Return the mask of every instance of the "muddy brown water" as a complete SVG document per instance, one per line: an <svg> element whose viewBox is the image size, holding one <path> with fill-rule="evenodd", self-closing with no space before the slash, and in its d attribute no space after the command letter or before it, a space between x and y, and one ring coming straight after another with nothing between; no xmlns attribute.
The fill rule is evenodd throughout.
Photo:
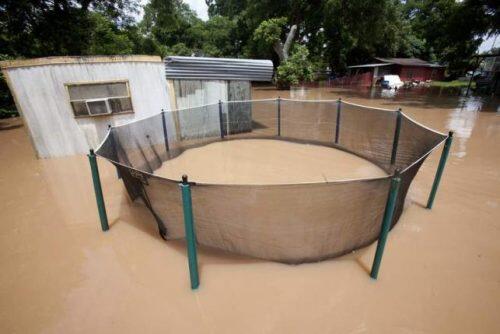
<svg viewBox="0 0 500 334"><path fill-rule="evenodd" d="M199 252L201 286L197 292L190 292L185 250L182 242L165 242L158 236L153 218L141 204L130 202L112 166L104 161L99 161L111 230L103 234L100 229L87 159L83 156L44 160L37 160L19 120L1 121L0 132L0 333L333 333L500 333L498 314L500 306L500 118L496 112L497 105L484 107L483 100L453 96L424 95L385 97L355 90L323 88L277 91L271 88L255 87L252 98L285 97L312 99L334 99L340 97L353 102L381 107L400 107L413 118L440 131L455 130L454 144L433 210L424 209L441 150L433 153L422 167L409 192L410 204L389 236L378 281L371 280L368 275L375 249L375 244L346 256L318 263L291 266L227 254L201 248Z"/></svg>
<svg viewBox="0 0 500 334"><path fill-rule="evenodd" d="M346 180L382 177L387 175L382 169L370 162L355 155L333 148L315 145L295 143L277 140L259 139L246 139L218 142L188 150L174 159L166 161L154 174L173 180L180 180L183 174L189 175L189 180L193 182L216 184L252 184L256 185L277 184L290 184Z"/></svg>

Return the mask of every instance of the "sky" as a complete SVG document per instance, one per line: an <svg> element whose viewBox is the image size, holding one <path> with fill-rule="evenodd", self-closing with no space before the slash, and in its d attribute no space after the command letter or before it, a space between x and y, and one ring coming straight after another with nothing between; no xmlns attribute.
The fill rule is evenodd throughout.
<svg viewBox="0 0 500 334"><path fill-rule="evenodd" d="M496 36L492 36L484 41L483 42L480 46L479 49L479 53L483 53L488 51L493 47L493 43L495 47L500 47L500 38L497 34Z"/></svg>
<svg viewBox="0 0 500 334"><path fill-rule="evenodd" d="M205 0L183 0L183 2L188 4L197 14L199 18L205 21L208 20L208 7L205 2Z"/></svg>

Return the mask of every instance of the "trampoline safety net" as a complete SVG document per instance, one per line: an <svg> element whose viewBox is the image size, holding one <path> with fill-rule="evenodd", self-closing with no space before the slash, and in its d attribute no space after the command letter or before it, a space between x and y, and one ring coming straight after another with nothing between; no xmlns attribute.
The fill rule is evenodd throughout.
<svg viewBox="0 0 500 334"><path fill-rule="evenodd" d="M366 179L300 184L285 184L239 185L195 183L191 188L197 243L231 252L287 263L310 262L341 255L371 243L378 238L390 186L391 176L398 169L401 174L401 184L392 225L396 223L401 215L408 188L424 160L447 136L432 130L412 120L401 111L366 107L338 100L326 101L301 101L282 99L239 101L219 103L181 110L169 111L141 120L111 128L96 153L115 165L131 198L142 200L154 217L162 234L168 239L185 238L181 195L179 187L180 180L167 179L153 174L165 161L175 158L188 149L219 141L249 138L261 138L306 143L341 149L369 160L387 172L389 176Z"/></svg>

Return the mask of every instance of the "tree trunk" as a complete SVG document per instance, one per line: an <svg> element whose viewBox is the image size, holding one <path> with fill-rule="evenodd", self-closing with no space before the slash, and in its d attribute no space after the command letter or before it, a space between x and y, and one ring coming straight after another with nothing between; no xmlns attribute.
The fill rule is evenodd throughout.
<svg viewBox="0 0 500 334"><path fill-rule="evenodd" d="M288 33L284 45L281 41L277 41L273 46L274 51L276 52L279 58L281 63L287 60L289 56L289 51L291 47L294 38L297 30L297 25L293 25Z"/></svg>
<svg viewBox="0 0 500 334"><path fill-rule="evenodd" d="M278 41L274 43L273 48L274 50L277 54L279 58L280 62L281 63L287 59L285 59L283 43L280 41Z"/></svg>
<svg viewBox="0 0 500 334"><path fill-rule="evenodd" d="M289 56L289 51L291 47L293 39L294 39L297 29L297 25L292 25L292 26L286 38L285 44L284 44L283 48L283 52L284 60L287 60Z"/></svg>

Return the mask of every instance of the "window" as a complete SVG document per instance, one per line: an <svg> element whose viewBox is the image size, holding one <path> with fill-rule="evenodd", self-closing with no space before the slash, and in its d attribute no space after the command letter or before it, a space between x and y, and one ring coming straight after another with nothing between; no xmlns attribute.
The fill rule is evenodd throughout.
<svg viewBox="0 0 500 334"><path fill-rule="evenodd" d="M133 112L132 104L127 80L119 82L98 83L80 84L67 84L71 104L75 117L94 116L127 113Z"/></svg>

